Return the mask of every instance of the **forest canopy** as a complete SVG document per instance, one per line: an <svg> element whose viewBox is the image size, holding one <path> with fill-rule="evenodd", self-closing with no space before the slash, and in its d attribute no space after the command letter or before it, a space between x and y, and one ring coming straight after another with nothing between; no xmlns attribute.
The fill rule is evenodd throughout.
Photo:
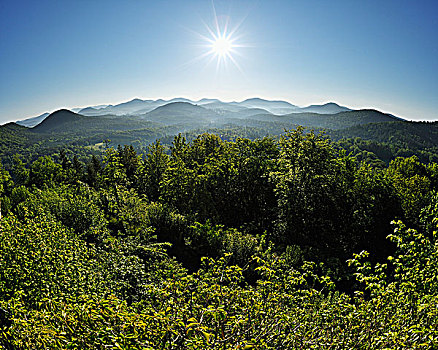
<svg viewBox="0 0 438 350"><path fill-rule="evenodd" d="M357 139L334 142L323 134L298 127L274 138L220 137L209 132L188 138L179 133L169 143L156 141L141 151L132 146L105 147L104 153L63 150L52 156L46 154L35 159L18 154L9 158L7 167L0 167L0 192L2 217L0 224L0 349L45 348L179 349L404 348L433 348L438 346L438 254L436 240L438 201L438 163L425 160L424 153L402 157L395 156L395 147ZM364 157L362 151L346 151L374 146L376 154L386 154L386 158Z"/></svg>

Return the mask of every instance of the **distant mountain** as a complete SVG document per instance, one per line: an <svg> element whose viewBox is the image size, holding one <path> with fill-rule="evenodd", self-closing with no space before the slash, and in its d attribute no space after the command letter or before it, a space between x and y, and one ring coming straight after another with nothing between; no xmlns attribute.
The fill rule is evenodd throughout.
<svg viewBox="0 0 438 350"><path fill-rule="evenodd" d="M194 102L192 100L185 98L174 98L165 102L168 102L166 103L179 102L184 102L193 104Z"/></svg>
<svg viewBox="0 0 438 350"><path fill-rule="evenodd" d="M80 110L79 113L86 116L112 115L125 115L129 114L134 113L144 108L154 102L153 100L142 100L137 98L130 101L121 103L116 105L109 105L105 107L96 106L92 107L87 107ZM153 106L149 109L151 110L157 106Z"/></svg>
<svg viewBox="0 0 438 350"><path fill-rule="evenodd" d="M228 103L220 101L214 101L208 103L202 104L202 107L222 114L225 112L236 112L248 109L247 107L236 104Z"/></svg>
<svg viewBox="0 0 438 350"><path fill-rule="evenodd" d="M80 114L87 116L101 115L101 112L97 109L93 107L87 107L82 109L81 109L77 112Z"/></svg>
<svg viewBox="0 0 438 350"><path fill-rule="evenodd" d="M266 110L261 108L246 108L226 115L229 118L249 118L254 117L258 115L262 115L266 116L271 115L273 115Z"/></svg>
<svg viewBox="0 0 438 350"><path fill-rule="evenodd" d="M216 113L203 107L186 102L172 102L161 106L141 116L142 119L169 125L175 124L188 123L196 125L210 122L218 117Z"/></svg>
<svg viewBox="0 0 438 350"><path fill-rule="evenodd" d="M219 102L223 102L217 99L208 98L204 98L202 99L194 102L197 103L195 104L202 105L210 103Z"/></svg>
<svg viewBox="0 0 438 350"><path fill-rule="evenodd" d="M201 111L205 111L205 107L198 106L192 103L186 102L170 102L156 108L150 113L147 113L151 115L160 112L186 112Z"/></svg>
<svg viewBox="0 0 438 350"><path fill-rule="evenodd" d="M90 106L93 107L95 109L100 109L105 108L109 106L112 106L107 104L106 104L102 104L100 105Z"/></svg>
<svg viewBox="0 0 438 350"><path fill-rule="evenodd" d="M237 112L246 109L261 109L269 113L277 115L283 115L293 113L305 113L334 114L346 111L352 111L350 109L332 102L321 105L312 105L301 108L286 101L278 100L268 100L260 98L252 98L239 102L224 102L217 99L209 98L205 98L195 101L185 98L173 98L169 100L158 99L154 100L149 99L145 100L137 98L115 105L101 105L91 106L80 109L76 108L71 110L85 116L94 116L113 115L117 116L126 115L139 116L152 111L157 108L170 103L179 102L189 103L193 105L198 105L223 115L229 112ZM21 125L34 126L32 120L21 121ZM248 111L248 115L253 114Z"/></svg>
<svg viewBox="0 0 438 350"><path fill-rule="evenodd" d="M48 116L39 124L32 129L39 132L48 132L61 131L65 131L66 124L70 125L73 123L79 123L83 120L87 118L79 114L70 111L66 109L62 109L52 113Z"/></svg>
<svg viewBox="0 0 438 350"><path fill-rule="evenodd" d="M238 103L241 105L249 107L257 107L266 106L274 108L295 108L298 107L288 102L279 100L267 100L259 98L250 98Z"/></svg>
<svg viewBox="0 0 438 350"><path fill-rule="evenodd" d="M50 113L44 113L36 117L29 118L19 121L16 122L16 124L30 128L35 126L42 122L49 114Z"/></svg>
<svg viewBox="0 0 438 350"><path fill-rule="evenodd" d="M111 114L118 115L129 114L134 113L148 106L154 102L153 100L142 100L137 98L130 101L118 104L119 105L109 106L110 107L100 109L102 115L103 114ZM155 108L155 106L154 105L151 109Z"/></svg>
<svg viewBox="0 0 438 350"><path fill-rule="evenodd" d="M290 113L298 108L289 102L283 101L271 101L258 98L247 99L247 100L240 102L223 102L218 99L204 98L198 101L193 101L186 98L175 98L168 100L159 99L157 100L142 100L137 98L130 101L101 108L88 107L79 111L79 113L87 116L108 115L138 115L147 113L158 107L175 102L183 102L202 106L208 109L216 111L229 111L234 112L248 108L259 108L264 109L270 113L279 114L285 114Z"/></svg>
<svg viewBox="0 0 438 350"><path fill-rule="evenodd" d="M290 103L285 101L275 100L267 100L259 98L251 98L237 103L241 106L244 106L248 108L261 108L266 110L274 114L278 114L278 115L291 113L298 108L298 107Z"/></svg>
<svg viewBox="0 0 438 350"><path fill-rule="evenodd" d="M332 102L331 102L321 105L311 105L307 107L300 108L298 112L306 112L324 114L334 114L342 112L350 111L352 110L348 108L337 104Z"/></svg>
<svg viewBox="0 0 438 350"><path fill-rule="evenodd" d="M125 115L138 115L147 113L153 110L158 107L162 106L170 102L188 102L193 103L190 100L182 98L175 98L169 101L164 100L160 99L156 100L143 100L136 98L135 99L115 105L109 105L106 107L101 108L89 107L83 109L78 112L81 114L87 116L114 115L118 116Z"/></svg>
<svg viewBox="0 0 438 350"><path fill-rule="evenodd" d="M109 107L112 107L112 105L98 105L94 106L91 106L83 108L76 108L70 110L72 111L83 115L87 115L91 116L96 115L101 115L102 113L101 109L102 110Z"/></svg>

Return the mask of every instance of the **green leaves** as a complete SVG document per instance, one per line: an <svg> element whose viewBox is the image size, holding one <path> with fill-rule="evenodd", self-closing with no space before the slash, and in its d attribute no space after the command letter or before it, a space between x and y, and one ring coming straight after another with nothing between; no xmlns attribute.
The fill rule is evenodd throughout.
<svg viewBox="0 0 438 350"><path fill-rule="evenodd" d="M30 173L17 159L14 175L20 184L14 188L6 171L0 182L10 211L0 222L0 348L175 349L280 349L308 348L361 349L390 348L428 348L438 347L438 259L436 235L438 205L436 196L430 191L436 183L434 166L425 167L415 159L397 160L386 170L377 170L337 151L324 136L298 129L287 133L279 142L271 139L224 141L213 135L203 134L189 144L182 136L175 137L169 156L159 142L151 146L146 157L140 158L131 146L108 149L103 164L95 157L88 163L86 175L65 179L74 167L80 175L82 167L78 160L71 162L61 155L63 167L46 157L33 162ZM390 219L413 217L419 226L411 230L399 220L385 244ZM343 261L353 251L359 252L349 260L349 271ZM417 219L422 203L428 203Z"/></svg>

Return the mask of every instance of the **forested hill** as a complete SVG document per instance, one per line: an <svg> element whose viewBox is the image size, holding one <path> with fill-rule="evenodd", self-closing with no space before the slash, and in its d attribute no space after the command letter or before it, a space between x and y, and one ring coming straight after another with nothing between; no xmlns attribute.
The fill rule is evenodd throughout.
<svg viewBox="0 0 438 350"><path fill-rule="evenodd" d="M76 126L80 127L85 124L88 118L65 109L62 109L47 116L41 123L34 127L33 131L42 132L62 132Z"/></svg>
<svg viewBox="0 0 438 350"><path fill-rule="evenodd" d="M397 120L395 117L375 110L359 110L355 111L351 111L341 112L334 114L308 113L293 113L285 115L277 116L258 114L250 118L272 122L289 123L292 125L298 125L315 128L338 129L343 129L359 125L382 122L389 122Z"/></svg>
<svg viewBox="0 0 438 350"><path fill-rule="evenodd" d="M400 144L407 148L415 149L426 148L435 148L438 144L438 122L392 122L390 123L376 123L361 125L356 125L330 134L337 138L348 137L358 137L367 140L374 140L380 142L386 142Z"/></svg>
<svg viewBox="0 0 438 350"><path fill-rule="evenodd" d="M437 230L438 202L438 163L421 163L417 157L397 158L384 167L374 167L348 155L323 135L297 128L275 138L222 140L216 135L202 133L189 142L181 135L175 136L167 148L157 140L140 155L132 146L106 147L102 157L75 152L85 147L70 148L57 153L55 159L47 155L26 163L19 155L14 156L9 172L0 166L0 197L2 213L0 226L0 349L189 349L400 348L436 348L438 344ZM12 124L4 127L12 139L24 133L27 137L44 135Z"/></svg>

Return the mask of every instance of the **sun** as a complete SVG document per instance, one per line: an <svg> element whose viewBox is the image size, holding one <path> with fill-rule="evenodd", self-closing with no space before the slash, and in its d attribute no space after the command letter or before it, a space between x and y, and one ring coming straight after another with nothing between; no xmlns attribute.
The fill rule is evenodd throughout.
<svg viewBox="0 0 438 350"><path fill-rule="evenodd" d="M207 51L199 57L206 57L210 56L209 62L216 60L216 69L218 71L222 67L226 69L230 61L235 67L241 71L241 69L234 56L240 56L239 49L243 46L240 42L240 37L237 33L241 23L231 29L229 25L230 16L217 16L214 9L214 23L211 27L204 22L205 27L207 31L206 35L200 35L202 39L206 42Z"/></svg>
<svg viewBox="0 0 438 350"><path fill-rule="evenodd" d="M218 24L215 32L208 27L207 26L210 36L208 37L203 35L203 39L207 42L208 51L202 56L210 56L210 62L216 58L217 64L217 71L221 66L226 67L228 62L230 62L240 70L241 70L239 66L234 57L239 54L237 49L242 46L237 43L238 37L235 36L235 31L227 32L227 27L221 29Z"/></svg>
<svg viewBox="0 0 438 350"><path fill-rule="evenodd" d="M242 43L241 40L244 35L241 33L239 34L241 24L243 23L244 19L243 19L233 26L230 25L231 21L229 15L217 15L213 3L213 21L208 24L204 21L202 21L205 27L203 33L191 30L195 34L204 42L197 45L199 47L205 48L205 51L192 59L188 64L204 60L206 61L206 66L209 66L212 62L216 61L216 72L226 70L230 68L230 64L243 73L242 69L236 60L237 56L243 57L242 49L249 47L248 44Z"/></svg>
<svg viewBox="0 0 438 350"><path fill-rule="evenodd" d="M216 38L213 42L211 47L213 52L218 56L225 56L230 55L232 50L233 46L232 40L226 37L221 37L221 36Z"/></svg>

